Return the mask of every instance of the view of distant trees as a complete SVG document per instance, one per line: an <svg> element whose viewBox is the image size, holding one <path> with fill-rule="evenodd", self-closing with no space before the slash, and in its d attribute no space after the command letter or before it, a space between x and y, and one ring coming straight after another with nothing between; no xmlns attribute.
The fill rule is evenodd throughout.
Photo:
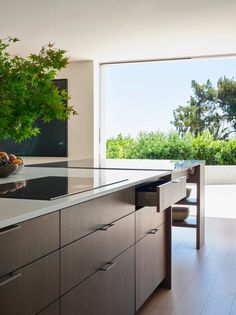
<svg viewBox="0 0 236 315"><path fill-rule="evenodd" d="M236 136L227 141L223 140L215 140L213 136L208 132L204 132L203 134L196 137L190 133L186 133L184 136L180 136L177 132L169 132L168 134L161 132L150 132L148 133L140 133L135 139L130 136L123 136L120 134L115 138L108 139L106 144L107 150L107 158L114 159L162 159L181 160L192 159L205 160L207 165L236 165Z"/></svg>
<svg viewBox="0 0 236 315"><path fill-rule="evenodd" d="M233 78L231 79L224 77L218 80L216 89L209 79L205 84L200 84L193 80L191 83L193 93L186 105L179 105L177 109L173 112L174 117L172 123L176 130L168 133L158 132L140 133L135 139L130 136L125 137L120 134L115 138L107 139L107 158L127 159L194 159L205 160L208 165L236 165L236 82Z"/></svg>
<svg viewBox="0 0 236 315"><path fill-rule="evenodd" d="M173 112L174 116L174 120L171 122L182 137L187 132L189 132L196 136L201 135L204 131L208 131L213 135L214 139L224 140L229 139L230 135L236 132L236 81L225 77L218 80L216 89L214 87L209 79L205 84L199 84L193 80L191 84L193 90L193 94L190 98L187 105L181 105Z"/></svg>

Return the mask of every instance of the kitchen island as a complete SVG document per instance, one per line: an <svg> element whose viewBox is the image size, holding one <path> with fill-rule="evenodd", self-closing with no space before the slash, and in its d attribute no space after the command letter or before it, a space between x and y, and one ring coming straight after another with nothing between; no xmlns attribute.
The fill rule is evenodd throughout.
<svg viewBox="0 0 236 315"><path fill-rule="evenodd" d="M76 168L122 170L131 170L138 171L142 170L157 171L170 171L172 180L173 180L182 176L186 176L188 182L191 186L195 186L194 188L196 192L195 196L179 201L179 206L186 206L191 208L195 208L195 215L190 217L183 222L173 222L174 226L190 228L194 228L196 231L196 249L200 249L204 243L205 239L205 185L205 165L204 161L194 160L156 160L144 159L140 160L134 159L87 159L85 160L75 160L63 161L39 164L34 164L33 167L62 168Z"/></svg>
<svg viewBox="0 0 236 315"><path fill-rule="evenodd" d="M66 195L46 200L22 199L4 186L5 198L0 198L0 253L1 257L0 268L0 292L1 314L8 315L14 314L69 315L77 314L126 315L135 314L155 289L160 285L171 289L171 205L186 197L186 177L181 173L173 179L173 171L167 170L154 171L112 169L49 167L26 167L23 174L0 180L0 184L10 184L14 181L23 183L16 189L30 190L30 180L56 176L68 178L67 185L82 189L82 193L68 188ZM87 185L74 185L74 178L83 178Z"/></svg>

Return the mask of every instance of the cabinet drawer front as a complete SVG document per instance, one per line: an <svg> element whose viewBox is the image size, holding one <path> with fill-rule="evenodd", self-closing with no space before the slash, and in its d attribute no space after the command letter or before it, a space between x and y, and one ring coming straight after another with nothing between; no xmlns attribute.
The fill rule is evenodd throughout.
<svg viewBox="0 0 236 315"><path fill-rule="evenodd" d="M136 192L136 206L156 206L159 212L164 210L169 207L173 204L182 199L186 197L186 176L166 182L162 184L157 183L157 187L152 184L143 188L145 189L139 188Z"/></svg>
<svg viewBox="0 0 236 315"><path fill-rule="evenodd" d="M60 250L61 254L61 293L64 293L95 272L105 264L125 250L130 246L134 244L135 238L134 232L135 217L134 213L114 222L110 225L104 226L103 230L99 230L81 239L66 246Z"/></svg>
<svg viewBox="0 0 236 315"><path fill-rule="evenodd" d="M155 233L154 229L149 232L152 233L148 235L136 243L136 310L138 310L141 306L151 294L157 287L165 277L165 238L164 231L165 233L164 225L161 225Z"/></svg>
<svg viewBox="0 0 236 315"><path fill-rule="evenodd" d="M136 241L137 241L148 234L150 230L151 230L160 225L164 223L165 219L165 213L164 211L160 212L157 212L157 208L155 207L144 207L136 211Z"/></svg>
<svg viewBox="0 0 236 315"><path fill-rule="evenodd" d="M40 315L59 315L60 313L60 308L59 310L60 304L59 300L55 302L49 306L39 313L37 314Z"/></svg>
<svg viewBox="0 0 236 315"><path fill-rule="evenodd" d="M5 275L41 257L59 248L59 212L54 212L54 213L42 216L38 218L34 219L2 229L0 229L0 276Z"/></svg>
<svg viewBox="0 0 236 315"><path fill-rule="evenodd" d="M59 297L59 252L57 251L47 256L32 263L27 266L16 271L12 274L0 278L0 297L1 313L9 315L31 315L38 312L51 303Z"/></svg>
<svg viewBox="0 0 236 315"><path fill-rule="evenodd" d="M134 308L134 248L133 246L112 261L113 267L106 271L99 271L62 297L61 302L61 315L105 315L130 315L135 313Z"/></svg>
<svg viewBox="0 0 236 315"><path fill-rule="evenodd" d="M61 211L61 242L62 246L78 239L98 229L104 225L116 220L134 211L135 211L135 193L133 188L113 193L109 195L94 199L72 207L67 208Z"/></svg>

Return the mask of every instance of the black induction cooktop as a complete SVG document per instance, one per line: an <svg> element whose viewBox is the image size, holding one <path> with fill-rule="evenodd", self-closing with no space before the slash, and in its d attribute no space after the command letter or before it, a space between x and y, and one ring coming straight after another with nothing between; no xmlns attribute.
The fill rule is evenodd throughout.
<svg viewBox="0 0 236 315"><path fill-rule="evenodd" d="M92 177L73 177L51 176L46 177L38 178L15 182L0 184L0 198L13 198L22 199L45 200L52 200L79 193L102 187L121 182L125 181L128 179L110 180L112 179L101 178L97 179Z"/></svg>

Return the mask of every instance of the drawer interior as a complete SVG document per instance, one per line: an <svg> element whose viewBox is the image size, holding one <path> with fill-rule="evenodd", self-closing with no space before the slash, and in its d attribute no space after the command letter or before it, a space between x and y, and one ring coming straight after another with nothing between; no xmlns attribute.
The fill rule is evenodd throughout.
<svg viewBox="0 0 236 315"><path fill-rule="evenodd" d="M155 182L150 183L146 185L141 186L136 189L136 211L139 207L148 206L156 206L158 212L162 211L166 209L186 196L186 177L181 177L175 180L171 180L164 178L159 180Z"/></svg>
<svg viewBox="0 0 236 315"><path fill-rule="evenodd" d="M155 192L157 190L157 186L163 185L164 184L170 181L170 180L165 179L161 179L161 180L156 181L146 185L144 185L140 187L136 188L136 192Z"/></svg>

